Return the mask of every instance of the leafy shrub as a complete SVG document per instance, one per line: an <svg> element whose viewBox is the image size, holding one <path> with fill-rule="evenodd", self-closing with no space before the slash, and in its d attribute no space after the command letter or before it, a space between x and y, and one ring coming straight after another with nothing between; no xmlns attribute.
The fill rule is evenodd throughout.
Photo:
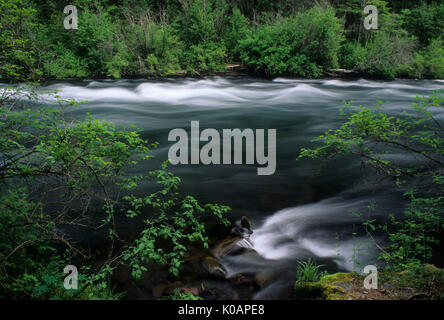
<svg viewBox="0 0 444 320"><path fill-rule="evenodd" d="M36 11L31 4L24 0L8 0L6 1L0 1L0 78L23 79L27 79L37 77L41 75L33 68L35 61L35 53L32 49L32 42L29 36L32 29L36 27L35 18Z"/></svg>
<svg viewBox="0 0 444 320"><path fill-rule="evenodd" d="M366 52L365 48L358 43L347 42L341 47L339 55L339 59L341 67L352 70L360 69L364 64L366 60Z"/></svg>
<svg viewBox="0 0 444 320"><path fill-rule="evenodd" d="M182 266L187 246L193 242L208 248L208 241L203 220L204 214L211 214L219 221L228 225L229 221L223 216L230 208L214 204L202 204L191 196L180 196L177 190L181 179L166 171L166 164L146 176L142 175L130 176L126 169L150 158L150 152L157 144L148 142L140 137L140 130L129 127L120 127L110 122L96 119L89 115L84 119L72 122L63 117L63 107L76 105L73 101L64 101L56 98L55 103L60 107L33 106L38 100L38 95L30 89L7 87L0 102L0 159L4 159L0 168L1 193L0 201L0 296L18 298L67 297L64 292L60 293L60 281L54 274L63 274L59 267L71 259L87 266L91 263L92 256L69 238L66 226L80 228L87 232L91 230L105 231L109 245L108 257L102 266L90 271L83 281L83 293L88 292L88 298L113 297L113 290L109 290L108 281L113 269L118 265L125 264L131 267L133 276L138 278L153 262L167 267L172 275L177 276ZM117 233L115 215L121 213L120 217L132 218L147 215L144 222L145 228L132 242L123 241ZM160 188L157 192L141 197L134 196L132 191L144 181L154 178ZM55 258L56 262L47 266L49 257L60 257L62 248L68 250L69 259ZM94 220L89 214L94 209ZM35 287L39 288L37 292L32 291ZM123 200L120 193L125 193Z"/></svg>
<svg viewBox="0 0 444 320"><path fill-rule="evenodd" d="M437 114L444 106L443 90L428 97L419 97L401 117L389 115L380 108L354 108L348 104L347 120L340 128L328 131L315 140L321 145L312 149L302 149L299 158L331 158L347 155L354 155L360 158L362 163L393 182L404 194L406 201L402 217L397 218L391 215L389 221L383 225L375 226L374 221L367 221L365 225L367 230L375 230L379 228L386 233L391 243L381 250L380 258L386 262L391 269L411 268L408 266L423 264L430 260L433 253L433 246L439 242L439 235L444 227L442 220L444 216L444 178L442 172L444 164L444 145L442 120ZM393 152L401 153L406 157L415 157L416 161L408 166L396 159L385 156Z"/></svg>
<svg viewBox="0 0 444 320"><path fill-rule="evenodd" d="M225 70L227 51L225 44L221 39L223 39L223 30L227 23L227 19L228 7L226 1L214 0L193 0L183 3L182 12L178 19L179 23L176 27L180 38L183 42L182 50L181 63L189 73L199 73L199 71L211 73Z"/></svg>
<svg viewBox="0 0 444 320"><path fill-rule="evenodd" d="M187 68L188 71L192 73L197 73L200 71L211 73L218 71L224 71L225 69L226 50L225 45L214 42L205 43L196 45L191 45L188 50L183 50L183 63Z"/></svg>
<svg viewBox="0 0 444 320"><path fill-rule="evenodd" d="M428 4L426 2L422 2L419 6L415 7L410 10L404 10L403 26L413 35L417 37L420 42L423 46L427 46L433 39L437 39L442 35L444 28L444 3L435 2Z"/></svg>
<svg viewBox="0 0 444 320"><path fill-rule="evenodd" d="M232 9L232 15L229 20L226 27L223 32L223 40L227 48L229 58L236 60L236 59L240 59L240 53L239 44L240 40L246 39L251 32L251 28L247 19L240 11L237 7Z"/></svg>
<svg viewBox="0 0 444 320"><path fill-rule="evenodd" d="M196 45L209 42L216 42L220 41L223 28L226 22L226 18L228 11L228 7L226 1L216 0L192 0L182 2L182 12L178 18L179 24L177 25L179 37L188 45Z"/></svg>
<svg viewBox="0 0 444 320"><path fill-rule="evenodd" d="M43 71L45 76L52 78L79 78L86 77L90 74L87 63L69 49L61 48L61 47L55 50L47 53L43 57Z"/></svg>
<svg viewBox="0 0 444 320"><path fill-rule="evenodd" d="M126 51L131 62L129 68L129 72L134 75L146 74L151 75L166 75L174 73L181 69L179 63L179 59L181 55L181 42L171 26L165 23L160 22L154 17L144 10L134 13L125 10L125 15L126 25L122 27L125 41Z"/></svg>
<svg viewBox="0 0 444 320"><path fill-rule="evenodd" d="M115 7L105 8L98 6L92 9L85 8L79 12L79 24L78 29L72 37L72 44L80 57L82 57L88 66L90 74L97 75L105 74L109 76L118 77L125 73L124 69L128 66L127 55L122 42L116 37L119 33L110 13Z"/></svg>
<svg viewBox="0 0 444 320"><path fill-rule="evenodd" d="M61 2L46 2L38 0L2 0L0 4L0 77L14 79L38 79L42 77L66 78L73 77L105 76L116 78L128 76L162 76L179 73L182 69L194 74L222 71L226 62L242 61L258 73L273 75L288 73L304 77L320 77L324 69L342 67L389 78L404 76L420 78L429 77L442 77L442 44L436 42L442 36L444 4L438 3L422 3L416 7L411 3L389 3L383 0L373 0L369 2L379 8L379 30L363 30L362 25L364 15L359 1L332 1L333 7L313 1L298 2L283 0L272 4L265 1L190 0L182 1L168 1L160 6L156 1L128 0L117 6L117 2L105 0L76 0L72 3L78 7L79 30L66 30L61 26L65 16ZM397 9L410 8L395 14L390 12L390 6ZM341 47L344 32L350 41Z"/></svg>
<svg viewBox="0 0 444 320"><path fill-rule="evenodd" d="M295 17L279 19L273 23L261 27L248 38L240 41L239 46L242 60L257 71L269 74L282 74L287 72L308 77L319 77L323 68L332 68L338 66L338 51L343 38L342 31L342 26L339 19L335 17L334 8L316 6L304 12L299 13Z"/></svg>
<svg viewBox="0 0 444 320"><path fill-rule="evenodd" d="M173 300L204 300L200 297L195 295L191 292L185 292L187 293L180 292L177 290L175 290L174 294L170 295L168 298L168 299Z"/></svg>
<svg viewBox="0 0 444 320"><path fill-rule="evenodd" d="M361 65L361 69L373 75L383 76L389 78L394 78L405 63L408 63L412 61L414 57L414 51L417 45L415 39L408 34L406 30L400 29L398 17L390 17L384 24L384 28L375 31L370 40L365 47L366 51L366 61Z"/></svg>
<svg viewBox="0 0 444 320"><path fill-rule="evenodd" d="M429 77L443 79L444 77L444 38L440 39L436 39L432 40L428 46L423 50L422 54L424 58L424 65L426 70L424 74Z"/></svg>
<svg viewBox="0 0 444 320"><path fill-rule="evenodd" d="M399 74L404 76L418 78L444 78L444 41L435 39L431 41L429 45L419 52L415 53L413 60L402 65L399 70Z"/></svg>

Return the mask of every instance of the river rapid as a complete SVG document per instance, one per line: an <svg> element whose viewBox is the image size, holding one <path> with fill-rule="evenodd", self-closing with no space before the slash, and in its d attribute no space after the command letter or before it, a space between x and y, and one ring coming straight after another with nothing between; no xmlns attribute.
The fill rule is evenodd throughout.
<svg viewBox="0 0 444 320"><path fill-rule="evenodd" d="M297 261L311 258L324 265L328 271L361 271L364 265L379 263L376 259L377 252L362 232L360 221L353 213L358 212L382 221L390 213L399 214L402 208L402 197L390 184L375 183L375 177L362 166L359 159L346 157L328 163L321 167L318 161L308 160L296 161L300 148L313 146L312 140L327 130L339 127L344 119L339 112L345 101L353 101L353 105L374 106L380 100L388 103L381 107L392 114L400 114L413 100L416 95L429 95L435 90L444 88L444 80L400 80L390 81L348 80L297 80L278 78L271 81L247 77L209 77L201 79L183 78L179 79L93 80L48 82L43 90L58 90L62 98L89 101L68 112L75 118L82 118L88 112L98 118L125 125L132 124L143 129L142 136L152 141L159 141L159 146L153 153L154 159L131 173L140 173L157 168L159 164L168 158L168 150L174 143L167 140L171 129L182 128L189 132L191 121L198 120L201 128L228 129L276 129L276 170L273 175L257 176L257 167L253 165L177 165L170 168L183 180L182 193L193 195L201 201L229 205L232 209L229 218L234 221L246 216L251 222L254 231L249 242L258 255L245 254L224 257L221 261L229 275L270 271L273 281L254 293L253 298L285 298L294 280ZM386 240L382 237L375 237L382 245ZM131 232L136 226L125 227L126 232ZM367 207L372 203L376 204L372 210ZM402 157L393 153L392 157Z"/></svg>

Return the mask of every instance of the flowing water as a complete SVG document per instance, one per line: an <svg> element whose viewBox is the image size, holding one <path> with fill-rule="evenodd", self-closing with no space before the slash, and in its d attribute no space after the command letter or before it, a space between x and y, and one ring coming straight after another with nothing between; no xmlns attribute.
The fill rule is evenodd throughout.
<svg viewBox="0 0 444 320"><path fill-rule="evenodd" d="M254 232L250 238L250 244L259 255L245 254L225 257L222 261L229 274L269 271L275 281L255 294L255 298L285 297L285 293L294 278L297 260L312 258L325 265L329 271L362 270L362 266L377 263L375 249L360 232L360 219L352 212L361 212L365 217L384 218L389 213L400 213L403 198L389 185L375 183L375 178L363 168L359 160L347 157L336 160L321 167L319 162L311 160L296 161L299 148L312 146L311 140L331 128L336 128L344 121L339 112L345 100L352 100L354 105L373 106L380 100L388 103L381 108L397 115L418 95L426 95L444 87L444 82L439 80L398 80L389 82L361 80L294 80L278 78L272 81L252 78L209 77L202 79L181 79L139 80L59 82L48 83L44 90L60 90L59 96L89 101L70 112L75 117L82 117L88 112L99 118L122 124L133 124L143 129L143 137L160 143L159 148L154 151L155 159L137 169L135 173L154 169L168 157L168 149L174 143L167 140L170 129L183 128L189 132L191 120L199 120L201 128L230 129L234 128L277 129L277 165L275 174L270 176L258 176L256 167L251 165L176 165L171 169L183 179L183 194L192 194L202 201L230 205L232 209L231 217L234 221L245 215L251 220ZM371 210L367 207L374 202L376 206ZM376 241L384 242L385 238L377 237Z"/></svg>

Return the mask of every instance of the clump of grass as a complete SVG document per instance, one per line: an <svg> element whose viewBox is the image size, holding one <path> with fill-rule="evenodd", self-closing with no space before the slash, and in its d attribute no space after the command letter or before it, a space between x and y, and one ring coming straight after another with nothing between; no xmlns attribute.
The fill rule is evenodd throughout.
<svg viewBox="0 0 444 320"><path fill-rule="evenodd" d="M168 296L167 299L170 300L202 300L204 299L199 296L194 295L192 292L180 292L177 290L175 290L174 294Z"/></svg>
<svg viewBox="0 0 444 320"><path fill-rule="evenodd" d="M297 281L308 282L314 282L318 281L322 274L323 273L319 270L325 265L316 265L313 260L309 259L308 261L302 261L298 262L297 273Z"/></svg>

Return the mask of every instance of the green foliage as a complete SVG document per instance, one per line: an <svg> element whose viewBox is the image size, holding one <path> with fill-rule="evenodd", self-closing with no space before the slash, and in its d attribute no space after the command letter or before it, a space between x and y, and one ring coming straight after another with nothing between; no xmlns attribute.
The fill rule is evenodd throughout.
<svg viewBox="0 0 444 320"><path fill-rule="evenodd" d="M440 79L444 77L444 40L433 39L429 45L419 52L415 54L415 58L411 62L407 63L400 68L400 73L407 76L417 78L438 78Z"/></svg>
<svg viewBox="0 0 444 320"><path fill-rule="evenodd" d="M332 1L340 3L334 4L338 16L344 19L344 26L347 39L353 42L357 41L358 42L360 41L362 36L363 10L361 0L349 0L345 1Z"/></svg>
<svg viewBox="0 0 444 320"><path fill-rule="evenodd" d="M348 104L347 121L338 129L328 131L315 140L321 145L313 149L302 149L299 158L322 158L331 159L335 157L351 154L360 157L363 164L390 179L403 191L407 201L402 218L391 217L389 223L382 225L376 225L373 219L363 224L370 233L380 227L386 234L392 243L382 250L380 258L386 261L391 268L401 269L413 264L418 265L429 261L433 252L433 246L439 242L437 237L444 227L442 221L444 214L444 178L442 174L444 163L444 142L441 119L435 113L444 107L444 92L440 91L429 97L418 98L416 103L400 117L389 115L380 108L353 108ZM406 156L413 156L417 159L414 164L407 166L386 156L392 152L399 152Z"/></svg>
<svg viewBox="0 0 444 320"><path fill-rule="evenodd" d="M224 28L224 32L223 37L225 43L228 51L228 55L231 61L240 59L239 41L247 38L252 31L249 25L249 22L245 16L241 12L237 7L232 9L232 15L228 22L228 27Z"/></svg>
<svg viewBox="0 0 444 320"><path fill-rule="evenodd" d="M302 282L314 282L318 281L321 276L324 274L320 272L320 268L324 267L322 266L324 265L317 265L310 259L307 261L302 261L298 262L297 273L297 281Z"/></svg>
<svg viewBox="0 0 444 320"><path fill-rule="evenodd" d="M195 73L199 73L199 71L210 73L213 73L217 71L225 71L225 66L226 50L224 46L214 42L209 43L190 46L189 50L184 51L183 58L189 72Z"/></svg>
<svg viewBox="0 0 444 320"><path fill-rule="evenodd" d="M77 56L72 51L61 48L53 51L47 52L42 68L44 73L47 77L64 79L69 78L82 78L86 77L90 74L87 63L81 58Z"/></svg>
<svg viewBox="0 0 444 320"><path fill-rule="evenodd" d="M105 8L98 6L97 8L80 10L78 18L80 22L77 30L72 36L72 40L79 55L85 60L91 75L99 75L101 70L108 76L119 78L124 73L124 69L128 64L122 44L117 39L118 30L114 20L111 15L112 7Z"/></svg>
<svg viewBox="0 0 444 320"><path fill-rule="evenodd" d="M181 69L179 61L181 54L181 42L170 25L157 19L149 14L149 12L143 11L134 13L128 10L124 12L126 23L122 27L124 40L126 48L125 50L128 54L129 66L129 73L132 75L159 75L163 76L175 73Z"/></svg>
<svg viewBox="0 0 444 320"><path fill-rule="evenodd" d="M374 75L383 76L389 78L394 78L398 73L403 64L411 62L413 58L413 53L416 47L415 39L406 31L401 28L401 20L399 16L394 14L386 14L381 17L381 28L377 30L371 35L370 40L366 45L366 59L364 63L359 66L359 69Z"/></svg>
<svg viewBox="0 0 444 320"><path fill-rule="evenodd" d="M385 252L381 253L381 257L392 267L396 269L403 268L407 268L411 265L418 265L431 260L433 253L433 245L440 243L436 236L443 229L442 222L443 216L444 200L444 196L426 197L420 197L412 190L405 194L409 197L409 202L404 212L404 220L397 220L392 214L390 226L386 225L381 227L387 233L392 244L387 247Z"/></svg>
<svg viewBox="0 0 444 320"><path fill-rule="evenodd" d="M208 247L203 214L209 212L223 223L230 224L224 215L230 208L214 204L201 205L193 196L179 197L177 190L180 179L166 170L166 165L146 176L132 176L127 173L128 168L150 158L150 150L158 145L140 138L140 129L117 126L110 122L96 119L90 115L79 121L64 120L63 109L77 106L74 101L64 101L55 96L55 102L59 104L58 108L37 105L39 96L30 88L19 88L7 87L0 98L0 176L1 185L0 208L0 280L1 286L0 293L2 297L61 299L112 299L120 297L110 285L109 279L113 269L122 263L131 266L134 277L139 277L149 262L167 266L172 274L177 275L183 263L183 257L189 243L195 242ZM90 269L84 274L80 291L72 295L60 289L60 278L64 275L62 265L75 258L83 265L89 265L94 255L86 252L69 239L65 226L93 230L108 230L109 249L108 257L102 267ZM123 212L130 218L141 215L143 206L153 210L145 222L145 228L133 243L122 240L116 231L115 215ZM159 191L140 198L135 197L132 193L141 182L154 177L161 187ZM60 258L60 248L67 248L68 258ZM115 244L118 240L126 249L115 252ZM95 213L93 220L90 213L93 209ZM121 193L125 194L123 202Z"/></svg>
<svg viewBox="0 0 444 320"><path fill-rule="evenodd" d="M198 44L212 42L217 42L221 39L219 37L225 21L225 16L227 12L227 2L220 0L191 0L182 4L182 13L178 18L180 21L180 37L186 44Z"/></svg>
<svg viewBox="0 0 444 320"><path fill-rule="evenodd" d="M197 296L196 296L191 292L182 293L177 290L175 290L174 294L171 295L167 298L170 300L203 300L201 297Z"/></svg>
<svg viewBox="0 0 444 320"><path fill-rule="evenodd" d="M29 193L26 189L17 189L0 195L0 263L2 270L0 274L1 287L0 298L15 299L77 299L112 300L121 298L123 293L116 293L115 289L111 287L104 272L94 274L87 268L83 268L78 276L79 282L79 288L75 290L65 290L63 268L70 263L68 258L58 254L53 244L56 223L49 223L45 227L42 212L40 203L33 203L27 200ZM34 217L37 213L40 217ZM41 222L41 226L36 221Z"/></svg>
<svg viewBox="0 0 444 320"><path fill-rule="evenodd" d="M428 292L429 296L433 297L442 298L442 293L444 289L444 270L429 264L410 264L405 266L403 270L399 271L389 270L385 270L379 273L378 274L380 282L388 282L400 288L405 287L413 288L420 292Z"/></svg>
<svg viewBox="0 0 444 320"><path fill-rule="evenodd" d="M183 49L182 63L189 72L196 73L200 71L211 73L225 70L225 59L227 54L227 50L224 41L221 41L222 32L226 21L227 5L225 1L217 0L193 0L183 6L183 13L179 17L180 25L179 34L185 46Z"/></svg>
<svg viewBox="0 0 444 320"><path fill-rule="evenodd" d="M32 66L34 62L34 54L32 47L30 35L31 30L36 27L34 19L36 12L32 5L29 1L21 0L0 0L0 78L27 79L34 76L35 71Z"/></svg>
<svg viewBox="0 0 444 320"><path fill-rule="evenodd" d="M242 61L253 71L268 75L290 74L305 77L320 77L325 69L340 67L357 70L369 74L389 78L398 76L417 77L442 77L442 13L444 5L435 3L418 5L410 1L393 1L374 0L367 3L377 6L379 13L379 30L364 30L363 23L365 17L360 0L331 1L332 6L312 0L300 2L281 0L270 3L266 1L189 0L185 1L170 0L160 5L155 1L128 0L116 1L101 0L89 1L77 0L72 3L78 7L79 30L64 30L62 23L65 16L62 4L33 0L1 0L0 5L0 77L9 79L74 78L92 77L166 76L181 74L202 75L225 71L226 63ZM348 40L342 45L345 36Z"/></svg>
<svg viewBox="0 0 444 320"><path fill-rule="evenodd" d="M424 73L426 77L429 77L443 79L444 77L444 38L438 39L432 40L430 44L426 47L422 53L423 58L424 56L424 61L423 66L424 64L425 69Z"/></svg>
<svg viewBox="0 0 444 320"><path fill-rule="evenodd" d="M347 42L341 47L339 55L339 59L340 65L346 69L353 70L358 69L365 64L366 58L366 51L364 47L358 43Z"/></svg>
<svg viewBox="0 0 444 320"><path fill-rule="evenodd" d="M61 109L33 105L38 97L27 88L17 89L11 87L2 91L2 98L0 102L0 159L0 178L2 182L2 195L0 199L0 224L2 238L0 242L0 255L2 296L36 298L43 297L64 296L59 291L55 291L58 287L48 287L47 278L56 274L63 275L63 268L59 269L62 259L47 264L51 256L57 255L55 243L59 243L81 258L87 258L86 254L72 244L66 239L60 226L73 225L86 228L93 227L83 223L90 209L91 201L104 201L108 206L113 203L110 197L110 188L105 185L119 182L126 166L130 163L136 163L138 158L145 159L147 155L133 156L136 154L147 153L151 147L133 130L119 129L111 123L94 119L90 116L84 120L74 123L65 121L62 116ZM48 191L55 192L56 202L47 195ZM62 107L73 102L58 100ZM33 287L40 288L37 293L33 291ZM96 285L91 282L89 291ZM45 189L35 187L44 184ZM97 298L93 291L91 298ZM104 293L99 290L98 295Z"/></svg>
<svg viewBox="0 0 444 320"><path fill-rule="evenodd" d="M422 45L426 46L434 39L436 39L442 36L444 28L444 3L433 2L429 4L422 2L419 6L408 9L403 12L405 16L404 20L404 27L412 34L417 37Z"/></svg>
<svg viewBox="0 0 444 320"><path fill-rule="evenodd" d="M389 78L399 77L430 78L442 78L442 72L441 68L443 56L442 43L436 39L442 36L442 15L443 5L434 3L430 4L422 3L418 6L408 5L410 9L398 10L399 14L392 14L387 1L373 1L368 3L377 6L379 13L379 30L364 31L361 25L363 21L361 2L352 0L338 6L338 13L344 13L346 20L346 29L348 37L352 41L345 44L341 49L340 62L342 67L361 71L374 75ZM391 1L390 6L396 6ZM405 8L404 3L401 7Z"/></svg>
<svg viewBox="0 0 444 320"><path fill-rule="evenodd" d="M151 207L159 212L157 217L145 220L145 229L141 232L141 236L130 246L125 249L123 259L129 262L134 277L139 278L147 269L146 265L153 262L162 265L168 265L170 273L177 276L183 263L183 257L187 250L186 244L190 242L199 242L208 249L208 238L205 234L205 225L199 216L206 212L211 212L215 217L226 225L230 222L222 216L231 209L229 207L212 204L201 205L194 197L190 196L181 199L176 190L181 180L166 170L168 162L164 162L161 170L151 172L151 176L157 178L157 183L161 186L160 190L143 198L138 198L134 196L128 196L124 198L129 204L131 209L127 210L126 215L132 218L140 215L144 207ZM166 240L172 245L166 247L158 245Z"/></svg>
<svg viewBox="0 0 444 320"><path fill-rule="evenodd" d="M273 23L262 26L248 38L240 41L239 46L242 60L257 71L269 74L278 74L291 73L306 77L316 77L320 76L323 68L333 68L338 66L338 51L343 38L341 22L335 16L334 8L316 6L304 12L299 13L295 17L278 19Z"/></svg>

